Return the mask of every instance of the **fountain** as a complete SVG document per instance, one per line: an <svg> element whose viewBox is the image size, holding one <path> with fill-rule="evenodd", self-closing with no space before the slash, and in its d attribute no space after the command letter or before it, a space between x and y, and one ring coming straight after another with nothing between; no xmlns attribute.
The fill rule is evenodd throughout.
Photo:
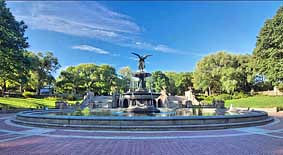
<svg viewBox="0 0 283 155"><path fill-rule="evenodd" d="M74 108L66 109L54 109L30 111L26 111L18 113L12 122L19 124L33 126L77 129L96 130L138 130L142 131L163 130L197 130L220 129L255 126L258 125L263 125L273 121L273 118L268 116L266 112L247 109L240 110L236 109L231 106L229 110L223 107L219 110L219 108L206 108L199 106L195 108L193 107L188 108L174 107L169 106L170 102L162 108L157 103L157 99L162 96L166 98L166 92L156 93L147 90L146 85L146 78L151 76L151 74L145 71L145 59L151 55L140 56L139 54L133 53L134 55L139 56L138 71L132 75L138 78L138 88L134 90L120 95L119 99L109 103L116 105L114 107L106 106L98 106L94 104L96 100L93 93L89 92L84 101L78 110ZM109 97L101 96L95 96L103 99L102 105L108 105L109 101ZM194 100L193 94L189 94L189 99ZM216 107L224 106L222 102Z"/></svg>
<svg viewBox="0 0 283 155"><path fill-rule="evenodd" d="M123 94L122 98L123 102L128 103L128 106L127 111L137 113L159 113L160 111L157 107L155 99L159 97L161 93L157 93L149 92L146 87L146 78L151 76L151 74L144 71L145 67L145 59L152 55L148 55L142 56L138 54L134 53L131 53L139 57L138 69L139 68L138 72L134 73L133 76L139 79L138 83L138 87L135 91L131 91Z"/></svg>

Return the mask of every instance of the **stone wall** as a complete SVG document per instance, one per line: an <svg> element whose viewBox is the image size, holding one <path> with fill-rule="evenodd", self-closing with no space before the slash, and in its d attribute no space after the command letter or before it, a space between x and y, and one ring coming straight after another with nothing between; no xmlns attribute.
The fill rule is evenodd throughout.
<svg viewBox="0 0 283 155"><path fill-rule="evenodd" d="M265 91L256 92L256 93L264 95L274 96L283 95L283 92L282 92L276 87L275 86L273 90Z"/></svg>

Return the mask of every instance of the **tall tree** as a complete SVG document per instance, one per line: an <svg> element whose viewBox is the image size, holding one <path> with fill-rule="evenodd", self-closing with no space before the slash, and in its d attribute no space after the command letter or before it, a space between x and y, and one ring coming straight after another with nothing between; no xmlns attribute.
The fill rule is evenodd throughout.
<svg viewBox="0 0 283 155"><path fill-rule="evenodd" d="M5 1L1 0L0 1L0 67L1 65L0 74L0 79L2 83L2 92L6 91L6 82L10 80L11 81L16 80L16 74L20 73L24 68L25 64L24 49L28 47L27 39L24 35L25 31L27 27L24 23L23 21L17 22L14 17L10 11L6 6L6 5Z"/></svg>
<svg viewBox="0 0 283 155"><path fill-rule="evenodd" d="M275 16L271 19L266 20L266 21L259 34L257 38L256 47L253 52L254 56L255 56L256 62L255 68L257 73L263 75L267 77L267 79L273 83L273 85L278 85L283 82L283 7L280 7Z"/></svg>
<svg viewBox="0 0 283 155"><path fill-rule="evenodd" d="M226 52L217 52L219 53L209 55L200 60L197 64L196 69L193 76L193 81L195 89L200 89L204 91L207 91L209 95L215 93L219 93L223 92L232 93L237 90L239 91L241 90L246 91L250 90L250 86L253 81L248 79L251 75L249 68L249 60L251 60L251 56L247 55L238 55L230 54Z"/></svg>
<svg viewBox="0 0 283 155"><path fill-rule="evenodd" d="M53 53L49 52L47 52L44 54L40 52L36 54L34 54L30 53L30 58L33 59L33 69L31 72L31 76L32 78L30 79L33 86L36 90L36 91L39 96L40 90L45 84L50 85L55 81L54 76L53 78L52 73L55 73L57 69L61 68L57 58L57 57L54 56Z"/></svg>

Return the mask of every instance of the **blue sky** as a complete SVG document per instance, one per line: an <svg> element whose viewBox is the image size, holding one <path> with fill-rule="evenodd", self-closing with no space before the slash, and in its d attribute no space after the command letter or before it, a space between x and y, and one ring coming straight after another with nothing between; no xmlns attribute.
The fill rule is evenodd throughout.
<svg viewBox="0 0 283 155"><path fill-rule="evenodd" d="M247 53L251 54L256 42L256 37L265 20L275 15L276 11L283 3L279 2L188 2L148 2L144 1L136 2L125 1L121 2L113 1L101 1L97 2L93 1L69 2L65 1L61 2L56 1L50 2L43 1L21 2L16 1L7 3L11 10L18 20L24 20L29 27L26 33L30 45L29 50L37 52L51 51L57 56L63 69L69 66L84 63L107 64L114 66L117 70L124 66L130 66L133 70L137 69L135 58L130 52L135 52L143 54L152 54L153 56L149 58L146 67L147 71L154 71L158 70L167 71L193 71L198 60L208 54L223 50L233 53L238 53L243 54Z"/></svg>

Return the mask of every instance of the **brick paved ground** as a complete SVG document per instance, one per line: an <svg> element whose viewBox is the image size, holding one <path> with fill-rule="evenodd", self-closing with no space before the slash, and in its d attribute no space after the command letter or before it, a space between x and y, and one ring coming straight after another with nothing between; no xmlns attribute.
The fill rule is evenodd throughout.
<svg viewBox="0 0 283 155"><path fill-rule="evenodd" d="M69 155L88 154L101 155L105 154L122 155L138 155L142 154L149 155L177 155L200 154L226 155L227 154L238 155L242 154L253 155L261 154L264 155L283 154L283 113L273 113L272 115L277 119L274 123L264 126L253 127L223 130L199 131L177 131L163 132L159 131L153 132L135 132L87 131L70 130L26 127L13 124L9 121L14 115L0 115L0 154L7 155L12 154L19 155L32 154L36 155L39 154L46 155L44 154Z"/></svg>

